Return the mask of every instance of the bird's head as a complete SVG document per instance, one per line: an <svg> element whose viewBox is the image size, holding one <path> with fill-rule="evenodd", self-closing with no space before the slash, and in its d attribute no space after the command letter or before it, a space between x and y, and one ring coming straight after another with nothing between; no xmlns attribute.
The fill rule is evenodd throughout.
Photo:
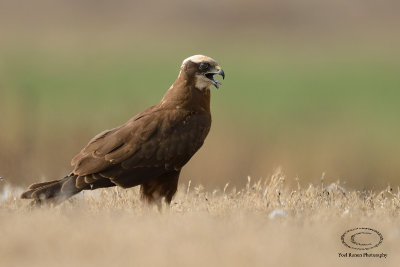
<svg viewBox="0 0 400 267"><path fill-rule="evenodd" d="M181 67L181 71L184 72L187 77L192 80L196 88L201 89L210 88L213 84L217 89L222 84L213 78L215 74L220 74L224 80L225 75L224 72L218 63L213 59L209 57L202 55L194 55L184 60Z"/></svg>

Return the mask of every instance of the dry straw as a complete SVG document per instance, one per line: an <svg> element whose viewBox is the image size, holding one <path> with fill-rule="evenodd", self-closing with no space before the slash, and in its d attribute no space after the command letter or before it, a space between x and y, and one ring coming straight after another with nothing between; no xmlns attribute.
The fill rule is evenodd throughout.
<svg viewBox="0 0 400 267"><path fill-rule="evenodd" d="M400 191L389 187L379 192L347 190L338 183L325 185L323 178L318 185L299 186L293 189L285 185L285 178L279 170L269 179L254 181L249 177L247 185L242 189L233 188L228 184L221 190L207 191L201 185L182 184L170 207L163 206L162 211L141 204L138 188L126 190L115 188L85 192L56 207L45 207L31 210L26 202L18 198L18 189L4 186L0 204L0 250L1 266L226 266L297 266L301 263L307 266L398 266L400 241L399 219L400 211ZM355 227L371 227L381 232L384 238L383 244L374 249L374 253L387 253L388 257L384 259L351 259L338 257L338 253L350 252L341 242L340 237L345 231Z"/></svg>

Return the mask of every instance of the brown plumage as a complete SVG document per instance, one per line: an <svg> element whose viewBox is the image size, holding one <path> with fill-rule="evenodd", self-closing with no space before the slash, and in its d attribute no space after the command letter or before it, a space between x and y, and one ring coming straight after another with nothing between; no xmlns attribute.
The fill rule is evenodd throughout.
<svg viewBox="0 0 400 267"><path fill-rule="evenodd" d="M224 79L224 73L216 61L206 56L196 55L184 60L178 77L158 104L142 111L123 125L110 130L104 131L96 136L72 159L71 164L74 168L71 174L61 179L48 182L32 184L21 196L21 198L32 199L34 204L51 203L57 204L83 190L90 190L118 185L125 188L141 185L142 198L148 202L160 204L163 197L169 204L176 191L180 172L183 167L202 145L210 129L211 124L210 103L210 88L212 84L218 88L220 83L212 78L214 74L220 74Z"/></svg>

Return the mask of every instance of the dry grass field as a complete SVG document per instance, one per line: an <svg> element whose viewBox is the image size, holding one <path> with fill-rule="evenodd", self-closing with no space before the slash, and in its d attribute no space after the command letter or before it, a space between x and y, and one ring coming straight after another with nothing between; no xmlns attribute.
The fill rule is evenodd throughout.
<svg viewBox="0 0 400 267"><path fill-rule="evenodd" d="M161 212L155 207L144 206L140 201L138 188L126 190L114 188L83 193L56 207L29 208L28 202L18 199L19 189L5 186L1 195L0 210L0 266L236 266L398 266L400 241L400 190L388 188L380 192L348 191L337 183L325 184L322 178L319 184L289 188L282 173L278 171L266 180L253 181L249 178L246 186L240 190L227 185L222 189L207 192L202 186L181 185L170 207L163 206ZM385 238L379 247L367 251L368 253L387 254L386 258L369 257L365 258L339 257L339 253L359 253L344 246L340 238L345 231L357 227L368 227L378 230Z"/></svg>
<svg viewBox="0 0 400 267"><path fill-rule="evenodd" d="M64 0L0 0L0 267L95 266L302 266L400 266L400 166L399 162L400 110L400 0L338 0L334 1L300 0L145 1L133 0L98 1ZM28 202L17 197L30 183L56 179L70 172L69 162L93 136L104 130L120 125L145 108L157 103L176 77L183 59L193 54L205 54L218 60L227 76L221 89L212 91L212 107L213 125L204 145L182 172L178 191L170 207L148 207L141 202L138 188L125 190L116 188L84 192L56 207L31 208ZM346 231L358 227L377 229L383 236L383 243L367 252L387 257L349 257L360 252L342 245L341 237ZM285 172L272 173L280 165Z"/></svg>

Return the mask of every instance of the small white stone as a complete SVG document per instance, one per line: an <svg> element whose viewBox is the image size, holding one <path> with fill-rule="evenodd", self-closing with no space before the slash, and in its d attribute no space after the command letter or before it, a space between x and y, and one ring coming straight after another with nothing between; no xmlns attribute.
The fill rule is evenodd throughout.
<svg viewBox="0 0 400 267"><path fill-rule="evenodd" d="M279 217L286 217L287 215L286 211L285 211L281 209L276 209L274 210L268 215L269 219L275 219Z"/></svg>

